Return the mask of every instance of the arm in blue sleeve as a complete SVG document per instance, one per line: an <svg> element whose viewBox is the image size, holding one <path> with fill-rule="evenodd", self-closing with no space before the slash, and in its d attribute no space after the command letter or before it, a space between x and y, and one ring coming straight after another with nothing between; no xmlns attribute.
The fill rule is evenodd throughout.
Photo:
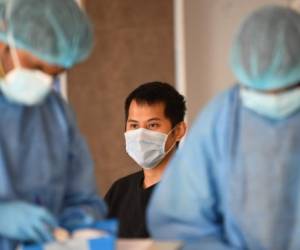
<svg viewBox="0 0 300 250"><path fill-rule="evenodd" d="M221 240L217 238L211 237L205 237L197 241L191 241L185 242L184 246L183 246L182 250L197 250L201 249L206 250L242 250L242 249L230 246Z"/></svg>
<svg viewBox="0 0 300 250"><path fill-rule="evenodd" d="M96 189L94 169L94 165L90 155L88 147L79 130L74 121L74 123L70 130L70 146L68 160L68 181L64 204L64 210L60 219L62 226L70 230L74 230L75 228L88 226L92 224L96 221L105 217L107 212L106 206L104 202L97 193Z"/></svg>
<svg viewBox="0 0 300 250"><path fill-rule="evenodd" d="M220 152L220 143L218 133L215 129L216 125L221 126L218 120L224 97L221 96L207 107L193 126L184 143L170 163L162 179L152 197L148 210L148 215L147 220L150 232L153 237L157 239L172 239L185 241L185 250L196 249L208 249L231 250L236 249L227 244L223 231L222 216L220 209L220 196L215 169L215 165L218 160Z"/></svg>

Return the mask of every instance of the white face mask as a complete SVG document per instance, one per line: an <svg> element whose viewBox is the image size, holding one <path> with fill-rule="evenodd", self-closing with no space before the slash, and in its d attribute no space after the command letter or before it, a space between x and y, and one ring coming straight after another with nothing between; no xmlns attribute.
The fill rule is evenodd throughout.
<svg viewBox="0 0 300 250"><path fill-rule="evenodd" d="M51 91L52 85L52 76L49 75L39 70L35 70L23 68L20 63L16 50L11 45L11 53L15 68L8 73L0 82L0 88L2 92L8 100L25 105L35 105L42 102L47 95Z"/></svg>
<svg viewBox="0 0 300 250"><path fill-rule="evenodd" d="M126 150L129 156L134 160L142 167L146 169L150 169L156 167L163 159L172 149L176 145L176 141L173 145L166 153L165 150L165 145L169 135L173 130L173 129L167 134L142 128L132 130L125 132Z"/></svg>
<svg viewBox="0 0 300 250"><path fill-rule="evenodd" d="M260 114L273 119L282 119L288 116L296 111L300 108L300 87L278 94L270 94L260 93L256 91L241 88L240 95L243 105L248 108Z"/></svg>
<svg viewBox="0 0 300 250"><path fill-rule="evenodd" d="M50 91L52 86L52 77L40 71L36 70L31 70L23 68L16 68L11 70L0 83L1 90L8 100L18 103L30 106L35 105L42 102L47 95Z"/></svg>

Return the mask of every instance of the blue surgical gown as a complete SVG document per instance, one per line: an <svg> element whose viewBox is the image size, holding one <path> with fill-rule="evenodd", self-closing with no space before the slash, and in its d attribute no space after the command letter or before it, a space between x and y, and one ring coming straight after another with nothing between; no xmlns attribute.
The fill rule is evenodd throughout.
<svg viewBox="0 0 300 250"><path fill-rule="evenodd" d="M57 93L52 92L41 105L28 107L8 102L0 91L0 202L19 200L25 201L46 207L60 222L64 226L70 229L75 226L105 217L106 207L96 192L93 165L87 146L79 131L70 108ZM0 250L13 250L18 243L0 236Z"/></svg>
<svg viewBox="0 0 300 250"><path fill-rule="evenodd" d="M239 96L239 86L234 86L214 99L204 110L193 125L182 147L173 158L152 198L148 211L148 224L151 235L160 239L180 239L186 243L186 249L204 250L208 249L217 250L233 249L252 250L300 250L300 111L283 120L272 120L262 116L242 106Z"/></svg>

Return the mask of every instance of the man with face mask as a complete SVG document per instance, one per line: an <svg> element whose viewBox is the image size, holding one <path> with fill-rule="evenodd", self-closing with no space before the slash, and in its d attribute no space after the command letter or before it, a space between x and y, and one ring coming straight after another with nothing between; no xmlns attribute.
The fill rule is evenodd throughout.
<svg viewBox="0 0 300 250"><path fill-rule="evenodd" d="M52 83L57 75L86 58L90 52L92 45L92 35L91 28L88 18L80 9L74 0L13 0L5 1L1 0L0 5L0 110L1 117L0 122L0 250L14 250L19 243L42 243L53 239L53 229L59 226L72 231L77 228L91 225L94 221L104 217L106 208L97 195L93 174L93 164L87 146L78 129L70 108L59 95L53 91Z"/></svg>
<svg viewBox="0 0 300 250"><path fill-rule="evenodd" d="M203 111L193 126L183 146L172 160L161 182L152 197L148 212L148 220L150 232L157 239L180 239L186 242L186 249L292 250L300 249L300 198L299 194L300 180L300 93L299 85L300 79L300 14L286 7L274 6L267 6L256 11L245 19L234 41L231 57L231 68L240 82L214 99Z"/></svg>
<svg viewBox="0 0 300 250"><path fill-rule="evenodd" d="M184 117L186 108L184 98L173 87L168 84L159 82L152 82L141 85L130 93L126 100L125 105L126 130L125 134L126 150L128 154L143 170L138 172L117 180L112 186L106 195L105 198L109 208L109 217L114 217L118 219L120 223L119 228L119 236L125 238L142 238L149 237L145 223L145 213L149 198L154 188L159 181L171 157L174 153L179 142L185 133L186 127L184 121Z"/></svg>

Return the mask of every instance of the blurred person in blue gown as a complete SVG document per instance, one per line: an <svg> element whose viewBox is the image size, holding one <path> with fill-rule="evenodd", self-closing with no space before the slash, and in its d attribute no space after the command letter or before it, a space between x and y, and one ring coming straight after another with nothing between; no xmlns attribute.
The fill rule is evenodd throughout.
<svg viewBox="0 0 300 250"><path fill-rule="evenodd" d="M0 163L0 250L14 250L19 243L40 243L49 241L53 239L53 229L57 227L63 227L69 230L90 225L97 220L106 217L106 208L102 200L97 195L92 162L88 148L76 124L72 111L59 94L52 89L56 76L87 58L91 50L93 40L90 22L85 13L79 8L74 0L0 0Z"/></svg>
<svg viewBox="0 0 300 250"><path fill-rule="evenodd" d="M238 81L234 86L214 98L200 114L193 126L182 148L176 153L152 197L148 211L148 222L151 235L159 239L177 239L185 241L185 249L242 250L295 250L300 249L300 121L300 14L286 7L274 6L264 6L249 15L242 23L233 44L231 54L231 67Z"/></svg>

